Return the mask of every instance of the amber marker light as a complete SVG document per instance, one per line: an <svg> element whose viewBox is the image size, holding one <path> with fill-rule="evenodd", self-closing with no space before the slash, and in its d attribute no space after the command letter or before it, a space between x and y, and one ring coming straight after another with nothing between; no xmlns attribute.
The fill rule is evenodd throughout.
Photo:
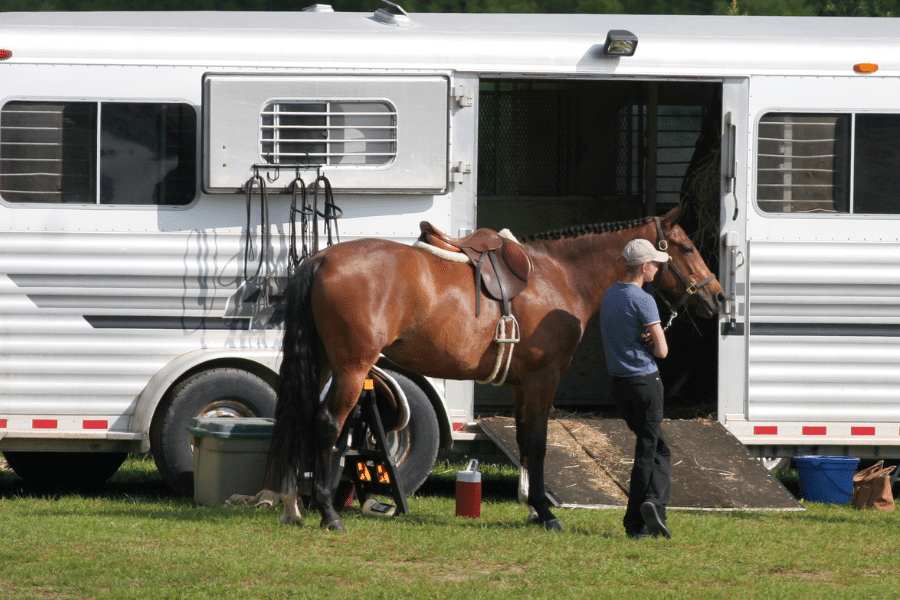
<svg viewBox="0 0 900 600"><path fill-rule="evenodd" d="M878 65L871 63L859 63L854 65L854 71L861 73L875 73L878 69Z"/></svg>

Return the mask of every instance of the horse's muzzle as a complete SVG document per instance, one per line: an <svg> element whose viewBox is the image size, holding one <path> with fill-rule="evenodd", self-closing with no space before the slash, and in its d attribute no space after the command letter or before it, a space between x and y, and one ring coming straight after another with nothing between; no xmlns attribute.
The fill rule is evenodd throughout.
<svg viewBox="0 0 900 600"><path fill-rule="evenodd" d="M725 304L725 295L720 285L716 284L714 287L710 286L711 289L701 289L693 296L694 304L697 314L704 318L712 318L718 315L720 308Z"/></svg>

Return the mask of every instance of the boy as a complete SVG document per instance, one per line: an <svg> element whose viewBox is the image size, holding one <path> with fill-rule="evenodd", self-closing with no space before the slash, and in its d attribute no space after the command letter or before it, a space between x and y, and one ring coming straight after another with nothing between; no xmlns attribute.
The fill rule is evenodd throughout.
<svg viewBox="0 0 900 600"><path fill-rule="evenodd" d="M652 282L662 265L669 261L668 254L657 250L648 240L636 239L627 244L622 253L626 266L625 277L606 291L600 309L602 334L608 369L613 381L614 400L627 425L636 435L635 459L631 475L628 504L623 522L627 535L634 538L655 537L672 537L666 522L666 507L670 499L671 483L671 453L660 431L663 412L663 388L655 358L665 358L668 349L655 300L641 288L646 283Z"/></svg>

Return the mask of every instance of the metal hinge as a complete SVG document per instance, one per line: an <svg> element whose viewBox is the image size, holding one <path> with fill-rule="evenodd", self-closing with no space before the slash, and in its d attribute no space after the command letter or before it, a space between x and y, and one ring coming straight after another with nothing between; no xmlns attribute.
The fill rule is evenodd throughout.
<svg viewBox="0 0 900 600"><path fill-rule="evenodd" d="M473 100L471 92L466 89L464 85L458 85L452 90L453 97L460 107L468 107L473 106Z"/></svg>
<svg viewBox="0 0 900 600"><path fill-rule="evenodd" d="M451 172L453 183L460 184L464 183L464 176L472 173L472 164L468 162L460 161L451 167Z"/></svg>

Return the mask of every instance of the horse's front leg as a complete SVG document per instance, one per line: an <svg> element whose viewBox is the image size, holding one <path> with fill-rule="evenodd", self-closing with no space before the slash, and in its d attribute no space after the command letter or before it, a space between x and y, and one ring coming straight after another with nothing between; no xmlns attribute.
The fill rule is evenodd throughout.
<svg viewBox="0 0 900 600"><path fill-rule="evenodd" d="M550 502L546 495L544 477L544 463L546 452L547 426L550 408L555 391L557 378L550 382L546 382L540 386L514 386L516 428L520 459L524 472L520 484L520 493L524 484L527 484L527 501L531 512L528 521L545 526L549 530L563 530L562 526L549 508Z"/></svg>

